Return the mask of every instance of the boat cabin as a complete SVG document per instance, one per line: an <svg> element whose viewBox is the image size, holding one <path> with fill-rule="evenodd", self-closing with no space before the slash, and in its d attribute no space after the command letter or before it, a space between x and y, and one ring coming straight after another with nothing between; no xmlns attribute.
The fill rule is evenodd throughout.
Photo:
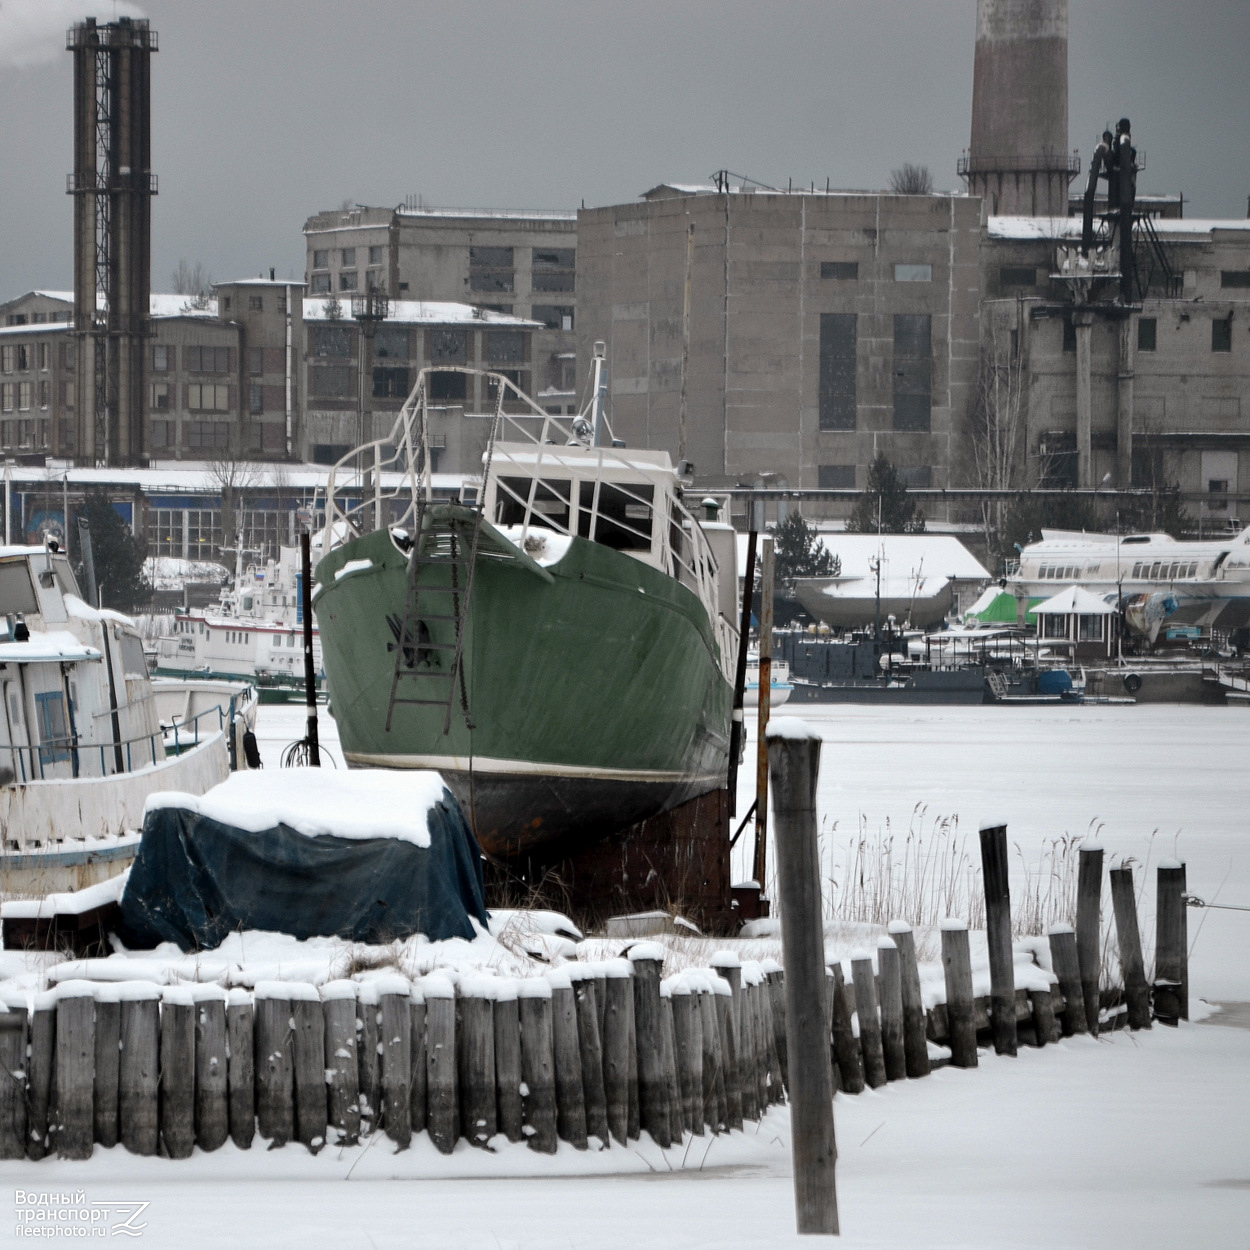
<svg viewBox="0 0 1250 1250"><path fill-rule="evenodd" d="M1037 619L1037 638L1055 651L1067 651L1075 662L1103 660L1115 656L1119 637L1120 615L1115 604L1073 584L1030 610Z"/></svg>

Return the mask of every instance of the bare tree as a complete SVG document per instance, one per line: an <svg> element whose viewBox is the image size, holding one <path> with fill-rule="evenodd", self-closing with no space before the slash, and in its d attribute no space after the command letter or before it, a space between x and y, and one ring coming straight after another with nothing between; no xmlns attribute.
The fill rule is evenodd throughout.
<svg viewBox="0 0 1250 1250"><path fill-rule="evenodd" d="M242 452L232 444L231 448L209 461L207 467L210 478L219 490L221 499L222 550L237 550L241 539L238 515L245 492L259 484L262 470L257 464L245 458Z"/></svg>
<svg viewBox="0 0 1250 1250"><path fill-rule="evenodd" d="M203 307L211 297L213 278L200 261L191 264L183 257L171 274L171 281L174 293L190 296L188 303L192 307Z"/></svg>
<svg viewBox="0 0 1250 1250"><path fill-rule="evenodd" d="M893 193L907 195L928 195L933 193L934 189L933 177L927 166L913 164L906 162L902 167L891 171L890 188Z"/></svg>

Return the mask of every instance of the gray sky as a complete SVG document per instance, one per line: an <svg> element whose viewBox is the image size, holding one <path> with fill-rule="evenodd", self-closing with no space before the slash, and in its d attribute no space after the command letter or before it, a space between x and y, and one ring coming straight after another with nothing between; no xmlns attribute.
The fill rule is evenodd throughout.
<svg viewBox="0 0 1250 1250"><path fill-rule="evenodd" d="M166 290L179 257L201 261L219 281L275 268L280 276L302 277L305 217L345 200L394 205L413 193L439 205L571 207L627 201L661 180L701 180L721 166L775 185L831 180L835 187L880 187L904 160L929 165L939 188L956 188L955 161L969 141L974 0L445 0L148 0L143 6L161 40L153 65L153 164L161 183L153 214L153 287ZM1148 160L1140 191L1184 191L1190 216L1245 216L1250 186L1249 0L1071 0L1070 143L1086 159L1103 124L1127 113ZM87 12L111 21L113 0L0 0L0 297L71 284L71 204L63 188L71 163L71 56L64 49L65 26Z"/></svg>

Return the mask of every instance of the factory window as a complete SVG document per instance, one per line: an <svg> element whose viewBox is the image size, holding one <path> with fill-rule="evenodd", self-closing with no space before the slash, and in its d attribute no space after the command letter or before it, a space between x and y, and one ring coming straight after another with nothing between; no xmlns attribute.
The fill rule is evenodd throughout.
<svg viewBox="0 0 1250 1250"><path fill-rule="evenodd" d="M326 269L329 265L329 253L327 249L318 249L313 251L313 269Z"/></svg>
<svg viewBox="0 0 1250 1250"><path fill-rule="evenodd" d="M1076 352L1076 342L1075 325L1070 314L1065 314L1062 319L1062 351L1067 352Z"/></svg>
<svg viewBox="0 0 1250 1250"><path fill-rule="evenodd" d="M354 248L340 250L340 262L343 267L354 267L356 263L356 249Z"/></svg>
<svg viewBox="0 0 1250 1250"><path fill-rule="evenodd" d="M350 445L328 444L313 444L312 449L312 463L320 465L334 465L351 451Z"/></svg>
<svg viewBox="0 0 1250 1250"><path fill-rule="evenodd" d="M1250 270L1246 271L1221 271L1221 288L1235 288L1239 289L1250 288Z"/></svg>
<svg viewBox="0 0 1250 1250"><path fill-rule="evenodd" d="M0 391L0 407L5 412L11 412L14 410L15 398L15 385L12 383L4 383Z"/></svg>
<svg viewBox="0 0 1250 1250"><path fill-rule="evenodd" d="M263 297L259 295L252 295L248 297L248 305L249 311L263 311Z"/></svg>
<svg viewBox="0 0 1250 1250"><path fill-rule="evenodd" d="M1157 338L1157 318L1141 318L1138 323L1137 350L1144 352L1156 352Z"/></svg>
<svg viewBox="0 0 1250 1250"><path fill-rule="evenodd" d="M20 344L17 347L17 371L22 372L30 371L30 358L28 345Z"/></svg>
<svg viewBox="0 0 1250 1250"><path fill-rule="evenodd" d="M31 319L32 323L37 324L43 324L48 322L49 318L48 314L43 312L36 312L32 314Z"/></svg>
<svg viewBox="0 0 1250 1250"><path fill-rule="evenodd" d="M384 326L378 328L374 341L374 357L378 359L409 360L409 334L406 328L399 326Z"/></svg>
<svg viewBox="0 0 1250 1250"><path fill-rule="evenodd" d="M39 404L40 408L45 410L49 408L50 404L50 383L46 380L42 380L38 383L39 393Z"/></svg>
<svg viewBox="0 0 1250 1250"><path fill-rule="evenodd" d="M575 249L532 249L532 261L531 286L534 291L547 292L573 292L575 288Z"/></svg>
<svg viewBox="0 0 1250 1250"><path fill-rule="evenodd" d="M1228 317L1212 320L1212 327L1211 348L1212 352L1232 352L1232 318L1231 313Z"/></svg>
<svg viewBox="0 0 1250 1250"><path fill-rule="evenodd" d="M1014 267L1002 266L1000 270L1000 286L1005 287L1035 287L1037 283L1037 272L1035 268L1029 267Z"/></svg>
<svg viewBox="0 0 1250 1250"><path fill-rule="evenodd" d="M188 371L204 373L228 373L230 369L230 350L225 347L194 346L185 348L185 364Z"/></svg>
<svg viewBox="0 0 1250 1250"><path fill-rule="evenodd" d="M343 326L313 326L312 331L313 356L322 357L349 357L352 353L352 337L350 329Z"/></svg>
<svg viewBox="0 0 1250 1250"><path fill-rule="evenodd" d="M856 482L856 468L854 464L848 465L818 465L818 485L820 489L854 489Z"/></svg>
<svg viewBox="0 0 1250 1250"><path fill-rule="evenodd" d="M1078 640L1098 642L1103 640L1104 634L1104 615L1080 614L1077 619L1078 627Z"/></svg>
<svg viewBox="0 0 1250 1250"><path fill-rule="evenodd" d="M467 336L465 330L453 328L436 328L429 331L429 344L428 351L431 361L436 364L446 364L466 361L466 350Z"/></svg>
<svg viewBox="0 0 1250 1250"><path fill-rule="evenodd" d="M249 385L249 402L248 411L252 414L259 414L264 412L264 400L263 396L264 388L260 385Z"/></svg>
<svg viewBox="0 0 1250 1250"><path fill-rule="evenodd" d="M25 314L10 314L6 319L6 324L10 326L27 325L27 319Z"/></svg>
<svg viewBox="0 0 1250 1250"><path fill-rule="evenodd" d="M31 408L32 394L32 389L30 381L23 381L18 384L18 390L19 410L26 411Z"/></svg>
<svg viewBox="0 0 1250 1250"><path fill-rule="evenodd" d="M152 366L153 372L169 372L169 347L164 344L152 344Z"/></svg>
<svg viewBox="0 0 1250 1250"><path fill-rule="evenodd" d="M331 291L331 276L327 273L313 274L311 279L310 290L311 294L316 295L329 294Z"/></svg>
<svg viewBox="0 0 1250 1250"><path fill-rule="evenodd" d="M223 450L229 448L229 422L193 421L188 424L188 446L193 449L210 450Z"/></svg>
<svg viewBox="0 0 1250 1250"><path fill-rule="evenodd" d="M856 375L857 319L855 314L829 313L820 315L819 426L821 430L854 430L856 426Z"/></svg>
<svg viewBox="0 0 1250 1250"><path fill-rule="evenodd" d="M932 282L932 264L894 264L894 281L899 282Z"/></svg>
<svg viewBox="0 0 1250 1250"><path fill-rule="evenodd" d="M170 384L166 382L152 382L150 386L150 409L154 411L168 411L170 407L169 397L170 393Z"/></svg>
<svg viewBox="0 0 1250 1250"><path fill-rule="evenodd" d="M357 275L355 271L341 271L339 275L339 280L338 289L341 291L353 291L357 290Z"/></svg>
<svg viewBox="0 0 1250 1250"><path fill-rule="evenodd" d="M187 407L192 410L229 411L229 386L222 384L204 384L192 383L187 386L188 400Z"/></svg>
<svg viewBox="0 0 1250 1250"><path fill-rule="evenodd" d="M46 342L42 342L37 345L38 367L40 371L47 371L49 368L49 346Z"/></svg>
<svg viewBox="0 0 1250 1250"><path fill-rule="evenodd" d="M928 488L932 486L932 466L899 466L896 471L899 482L907 488Z"/></svg>
<svg viewBox="0 0 1250 1250"><path fill-rule="evenodd" d="M264 370L263 353L263 348L258 347L248 348L248 369L249 375L256 376L263 374Z"/></svg>
<svg viewBox="0 0 1250 1250"><path fill-rule="evenodd" d="M513 314L514 306L510 304L484 303L479 303L475 306L486 311L491 311L510 316Z"/></svg>
<svg viewBox="0 0 1250 1250"><path fill-rule="evenodd" d="M368 263L371 265L381 265L385 263L384 252L384 247L380 245L371 245L368 250Z"/></svg>
<svg viewBox="0 0 1250 1250"><path fill-rule="evenodd" d="M545 305L533 305L531 311L531 318L542 323L548 329L572 331L574 327L574 311L573 307Z"/></svg>
<svg viewBox="0 0 1250 1250"><path fill-rule="evenodd" d="M15 348L11 345L5 345L0 351L0 369L6 374L13 373L16 357Z"/></svg>
<svg viewBox="0 0 1250 1250"><path fill-rule="evenodd" d="M385 290L385 283L380 269L370 269L366 271L366 280L365 282L366 290L377 291L381 291Z"/></svg>
<svg viewBox="0 0 1250 1250"><path fill-rule="evenodd" d="M75 366L76 356L75 344L72 342L61 344L61 366L72 370Z"/></svg>
<svg viewBox="0 0 1250 1250"><path fill-rule="evenodd" d="M820 265L820 277L824 279L845 280L858 280L858 262L852 261L823 261Z"/></svg>
<svg viewBox="0 0 1250 1250"><path fill-rule="evenodd" d="M71 380L62 381L62 402L64 407L71 409L75 407L75 383Z"/></svg>
<svg viewBox="0 0 1250 1250"><path fill-rule="evenodd" d="M492 362L523 362L526 358L526 335L522 331L503 330L487 332L487 359Z"/></svg>
<svg viewBox="0 0 1250 1250"><path fill-rule="evenodd" d="M469 247L469 286L471 291L497 291L510 292L514 290L513 249L509 247Z"/></svg>
<svg viewBox="0 0 1250 1250"><path fill-rule="evenodd" d="M493 371L514 385L518 389L522 391L527 390L527 378L522 370L496 369ZM485 390L484 397L487 403L495 404L499 397L499 385L495 377L488 377L485 381ZM517 402L512 392L508 391L505 395L504 400L505 404L511 404Z"/></svg>
<svg viewBox="0 0 1250 1250"><path fill-rule="evenodd" d="M229 312L231 309L231 297L227 296L222 298L223 311Z"/></svg>
<svg viewBox="0 0 1250 1250"><path fill-rule="evenodd" d="M465 374L457 372L453 373L435 372L428 377L429 396L430 400L455 401L463 401L467 399L467 378Z"/></svg>
<svg viewBox="0 0 1250 1250"><path fill-rule="evenodd" d="M310 392L317 397L342 398L350 397L352 393L351 378L351 368L339 366L337 367L316 367L310 370L311 376Z"/></svg>
<svg viewBox="0 0 1250 1250"><path fill-rule="evenodd" d="M406 398L410 389L409 381L410 371L403 367L374 367L373 372L373 398Z"/></svg>
<svg viewBox="0 0 1250 1250"><path fill-rule="evenodd" d="M162 449L171 447L175 445L176 429L175 421L163 419L151 421L151 446L155 449Z"/></svg>
<svg viewBox="0 0 1250 1250"><path fill-rule="evenodd" d="M895 314L894 319L893 404L893 428L899 431L926 431L930 429L932 363L931 354L931 317L927 315Z"/></svg>

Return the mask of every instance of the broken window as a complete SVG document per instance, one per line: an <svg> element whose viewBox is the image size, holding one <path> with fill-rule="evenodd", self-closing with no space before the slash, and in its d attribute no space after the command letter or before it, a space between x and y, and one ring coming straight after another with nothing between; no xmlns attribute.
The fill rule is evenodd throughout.
<svg viewBox="0 0 1250 1250"><path fill-rule="evenodd" d="M1215 319L1212 322L1211 352L1232 352L1232 318L1231 313L1228 317Z"/></svg>
<svg viewBox="0 0 1250 1250"><path fill-rule="evenodd" d="M401 326L382 326L377 329L374 340L374 355L375 359L409 360L409 343L408 330Z"/></svg>
<svg viewBox="0 0 1250 1250"><path fill-rule="evenodd" d="M429 357L434 364L448 364L465 362L467 355L467 335L465 330L460 328L433 328L429 333Z"/></svg>
<svg viewBox="0 0 1250 1250"><path fill-rule="evenodd" d="M375 367L372 372L373 376L373 386L372 393L374 398L406 398L410 389L410 370L404 367Z"/></svg>
<svg viewBox="0 0 1250 1250"><path fill-rule="evenodd" d="M514 272L513 249L509 247L469 247L469 286L472 291L495 291L510 292L514 290Z"/></svg>
<svg viewBox="0 0 1250 1250"><path fill-rule="evenodd" d="M313 326L312 331L313 355L320 357L349 357L352 353L351 331L345 326Z"/></svg>
<svg viewBox="0 0 1250 1250"><path fill-rule="evenodd" d="M1144 352L1156 352L1157 336L1157 318L1141 318L1138 322L1137 350Z"/></svg>
<svg viewBox="0 0 1250 1250"><path fill-rule="evenodd" d="M856 467L853 463L845 465L818 465L818 485L820 489L854 489L856 482Z"/></svg>
<svg viewBox="0 0 1250 1250"><path fill-rule="evenodd" d="M856 429L856 399L857 314L821 313L820 326L819 429L831 431Z"/></svg>
<svg viewBox="0 0 1250 1250"><path fill-rule="evenodd" d="M427 377L428 395L431 400L462 401L467 400L467 376L460 372L433 372Z"/></svg>
<svg viewBox="0 0 1250 1250"><path fill-rule="evenodd" d="M1000 270L1000 287L1035 287L1037 283L1037 270L1032 267L1016 267L1002 266Z"/></svg>
<svg viewBox="0 0 1250 1250"><path fill-rule="evenodd" d="M574 329L574 308L567 306L543 305L533 305L531 311L531 318L536 321L542 322L545 327L549 329L570 331Z"/></svg>
<svg viewBox="0 0 1250 1250"><path fill-rule="evenodd" d="M329 265L328 257L330 253L325 249L319 249L313 251L313 269L326 269Z"/></svg>
<svg viewBox="0 0 1250 1250"><path fill-rule="evenodd" d="M893 429L900 431L926 431L930 430L932 361L931 356L931 317L927 314L895 314L894 319L893 404Z"/></svg>
<svg viewBox="0 0 1250 1250"><path fill-rule="evenodd" d="M845 280L858 280L858 262L852 261L822 261L820 265L820 277L824 279Z"/></svg>
<svg viewBox="0 0 1250 1250"><path fill-rule="evenodd" d="M311 393L315 396L330 398L346 398L352 395L351 378L351 369L345 366L319 366L311 369Z"/></svg>
<svg viewBox="0 0 1250 1250"><path fill-rule="evenodd" d="M355 271L341 271L339 275L339 280L338 289L341 291L355 291L357 288L357 275Z"/></svg>
<svg viewBox="0 0 1250 1250"><path fill-rule="evenodd" d="M151 389L150 408L154 411L168 411L170 407L170 388L168 382L152 382Z"/></svg>
<svg viewBox="0 0 1250 1250"><path fill-rule="evenodd" d="M525 333L521 331L505 330L495 330L487 333L487 357L489 361L505 363L525 361L527 357Z"/></svg>
<svg viewBox="0 0 1250 1250"><path fill-rule="evenodd" d="M575 249L536 249L532 249L531 271L531 286L534 291L547 292L573 292L575 288Z"/></svg>

